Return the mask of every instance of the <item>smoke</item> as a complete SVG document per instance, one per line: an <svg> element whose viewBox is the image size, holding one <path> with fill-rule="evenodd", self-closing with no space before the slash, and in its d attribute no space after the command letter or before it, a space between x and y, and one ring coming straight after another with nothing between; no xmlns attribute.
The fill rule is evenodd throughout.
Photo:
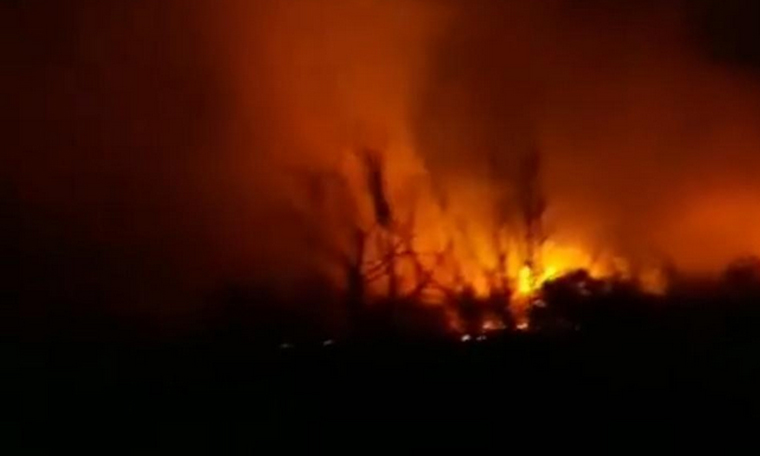
<svg viewBox="0 0 760 456"><path fill-rule="evenodd" d="M746 67L715 56L736 54L730 46L749 46L743 40L727 42L706 12L716 9L732 11L723 25L734 26L743 10L735 2L722 6L706 1L696 6L681 2L558 1L527 5L523 2L468 2L440 46L436 71L432 72L418 119L419 151L447 182L466 180L461 185L493 181L494 168L507 182L496 182L510 188L519 159L534 145L544 155L544 180L549 200L549 217L554 237L596 248L614 249L634 261L668 261L688 272L716 271L734 257L759 251L753 226L760 196L751 176L760 164L753 151L758 145L758 84Z"/></svg>
<svg viewBox="0 0 760 456"><path fill-rule="evenodd" d="M552 237L591 248L613 249L628 257L667 259L687 271L714 271L738 255L760 251L760 237L755 232L760 196L754 174L760 164L760 94L753 64L753 48L741 32L723 33L743 11L737 2L636 2L557 0L547 2L326 0L190 2L145 0L116 5L78 0L64 7L47 2L8 2L2 6L12 71L2 85L17 112L9 120L6 203L17 208L7 230L17 247L25 291L94 301L151 310L186 306L191 297L227 282L263 281L283 290L307 278L330 259L310 222L338 223L309 216L308 177L351 167L351 152L363 147L383 151L392 200L411 211L419 201L437 204L476 227L492 225L499 210L509 213L518 162L533 147L541 152ZM335 212L363 211L361 202L352 210L350 200L363 198L354 184L348 198ZM715 8L724 13L722 21L704 21ZM423 206L421 226L436 224Z"/></svg>

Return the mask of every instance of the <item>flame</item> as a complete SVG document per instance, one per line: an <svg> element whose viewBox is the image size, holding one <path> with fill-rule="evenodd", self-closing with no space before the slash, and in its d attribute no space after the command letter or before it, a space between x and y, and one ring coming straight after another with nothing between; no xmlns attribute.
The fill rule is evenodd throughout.
<svg viewBox="0 0 760 456"><path fill-rule="evenodd" d="M518 275L517 282L517 287L516 292L520 295L524 295L522 296L533 294L537 288L538 282L536 279L534 272L529 266L525 265L520 268Z"/></svg>
<svg viewBox="0 0 760 456"><path fill-rule="evenodd" d="M664 290L665 282L658 268L635 269L619 255L590 248L581 241L556 233L527 250L525 235L518 224L498 224L492 219L493 207L497 203L486 190L465 186L444 204L437 197L430 177L412 149L402 148L386 154L394 159L384 163L379 151L370 163L350 153L339 171L345 175L344 190L349 195L335 210L336 214L352 213L354 217L343 221L352 227L333 226L339 244L351 232L363 233L362 257L355 260L366 282L363 291L368 299L399 298L432 306L443 306L451 330L457 333L487 332L506 327L499 316L490 317L476 327L463 320L457 306L497 305L502 301L504 311L508 311L519 330L528 330L530 310L540 298L540 292L546 283L575 270L586 270L593 279L614 278L637 280L645 291L658 292ZM422 183L415 197L410 197L404 185L412 174ZM371 166L371 186L366 181L366 166ZM320 223L328 223L335 214L320 218ZM338 272L337 282L344 280L345 273Z"/></svg>

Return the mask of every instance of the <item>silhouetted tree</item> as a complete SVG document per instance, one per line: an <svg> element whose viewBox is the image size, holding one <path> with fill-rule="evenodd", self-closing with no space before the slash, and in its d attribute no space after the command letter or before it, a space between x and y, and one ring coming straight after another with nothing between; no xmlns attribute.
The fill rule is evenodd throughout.
<svg viewBox="0 0 760 456"><path fill-rule="evenodd" d="M509 288L508 253L507 245L504 241L504 232L508 224L509 216L509 210L508 195L504 188L505 171L504 166L499 159L499 155L494 152L489 155L489 167L492 186L497 193L494 210L494 224L492 236L493 246L496 252L497 258L495 270L491 271L492 279L492 288L497 289L501 292L506 292Z"/></svg>
<svg viewBox="0 0 760 456"><path fill-rule="evenodd" d="M365 181L372 205L375 222L378 226L381 234L378 238L378 249L381 253L383 264L385 268L385 275L388 282L388 297L393 298L398 296L398 278L396 268L397 244L394 233L395 222L387 192L384 170L380 152L372 149L365 148L357 153L364 167Z"/></svg>
<svg viewBox="0 0 760 456"><path fill-rule="evenodd" d="M541 157L538 149L533 147L523 160L518 180L518 198L524 233L525 265L529 268L531 275L531 280L535 281L542 271L541 254L541 249L546 240L546 235L544 229L544 216L546 208L546 202L541 183Z"/></svg>

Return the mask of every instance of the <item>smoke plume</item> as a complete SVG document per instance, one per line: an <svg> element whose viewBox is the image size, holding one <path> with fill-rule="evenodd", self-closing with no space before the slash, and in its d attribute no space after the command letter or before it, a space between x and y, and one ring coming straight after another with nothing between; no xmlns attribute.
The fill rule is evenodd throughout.
<svg viewBox="0 0 760 456"><path fill-rule="evenodd" d="M23 276L16 282L23 292L65 302L83 301L147 312L183 310L205 292L228 283L258 282L285 291L324 272L352 238L340 235L345 219L366 220L369 205L356 170L356 150L381 151L393 209L416 216L419 231L435 232L442 223L465 224L476 250L489 248L484 239L495 225L514 226L516 185L520 161L532 150L540 152L550 238L589 251L607 250L636 261L667 261L686 272L715 272L735 257L759 252L760 189L754 176L760 167L759 39L746 19L754 10L744 2L556 0L543 2L467 0L138 1L108 4L81 0L63 6L50 2L6 2L2 5L3 53L11 63L1 85L13 108L6 116L5 205L11 208L5 241ZM337 173L344 184L319 184ZM330 207L315 212L317 199Z"/></svg>

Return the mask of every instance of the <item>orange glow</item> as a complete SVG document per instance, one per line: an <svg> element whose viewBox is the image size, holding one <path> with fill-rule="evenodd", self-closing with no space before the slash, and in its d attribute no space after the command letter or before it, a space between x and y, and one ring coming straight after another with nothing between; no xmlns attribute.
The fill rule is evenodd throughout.
<svg viewBox="0 0 760 456"><path fill-rule="evenodd" d="M573 26L514 19L503 58L491 54L492 39L500 40L503 21L491 22L487 10L439 7L430 2L412 2L399 9L378 1L335 0L318 6L265 1L255 12L265 18L258 33L249 37L246 23L233 42L251 42L262 65L251 65L249 48L233 53L238 100L249 100L254 106L242 105L241 148L257 158L239 174L256 185L249 193L254 196L258 219L265 219L270 207L295 206L308 215L296 225L285 219L272 236L253 243L284 269L324 272L337 288L348 289L345 260L355 254L355 230L366 236L360 264L366 281L361 291L368 302L392 295L431 306L445 306L449 326L460 332L488 331L506 324L495 317L468 325L458 317L458 300L487 301L489 306L507 306L519 326L546 282L580 268L593 277L632 280L649 292L663 292L667 285L658 255L634 256L648 249L678 261L705 254L681 234L686 225L704 227L701 199L688 195L686 182L672 182L673 174L660 170L660 161L673 141L649 139L640 133L652 131L652 138L670 139L670 120L683 117L648 101L669 99L673 90L657 81L660 65L651 65L654 73L595 74L596 64L553 67L565 59L537 59L531 49L513 48L513 35L562 55L570 52L572 62L595 63L597 47L567 39L578 36ZM546 239L527 247L518 194L520 159L533 147L540 152L542 167L537 183L546 199ZM365 164L356 153L369 149L380 154L385 198L392 214L382 221L367 183ZM321 202L294 191L294 168L323 183ZM696 208L673 212L672 229L661 207L686 195ZM505 18L534 17L533 7L517 3ZM664 47L655 47L658 53L637 64L673 62ZM694 107L712 104L688 102L682 125L701 124L690 120ZM542 92L534 101L532 80L540 74L559 75L536 81ZM464 26L470 37L448 36L456 24ZM263 124L274 127L265 135L245 136ZM674 68L664 66L664 84L672 80ZM522 29L523 22L539 25L541 33ZM465 56L474 58L472 68L457 65ZM566 81L590 81L564 90ZM716 133L716 150L722 150L721 134ZM748 236L736 236L740 249ZM703 192L702 173L694 173ZM642 95L626 88L642 86ZM741 201L737 211L753 202ZM673 169L686 169L674 160ZM297 241L308 237L308 247Z"/></svg>
<svg viewBox="0 0 760 456"><path fill-rule="evenodd" d="M665 288L664 278L657 267L639 268L635 274L628 261L618 255L597 251L593 253L580 242L558 236L549 238L537 248L536 257L540 266L530 267L526 262L524 240L519 227L494 227L495 222L487 217L487 207L496 204L482 188L465 187L444 207L436 200L431 183L419 177L428 177L413 149L398 147L384 154L393 158L381 171L386 173L387 203L393 213L392 220L378 219L376 204L368 193L361 162L355 153L348 152L340 167L355 207L356 220L346 221L358 225L366 234L363 262L366 277L368 298L410 297L426 305L456 306L456 300L467 295L483 302L500 295L520 328L527 329L529 311L545 283L574 270L583 269L596 279L612 277L638 281L645 291L660 292ZM423 183L414 199L409 199L407 190L399 183L407 182L410 174L417 176L419 182ZM457 332L466 332L466 327L455 312L449 313L450 327ZM505 324L496 317L481 324L481 330L486 332L503 328ZM344 242L345 226L336 225L334 234L338 243ZM340 284L343 276L337 275L335 280Z"/></svg>

